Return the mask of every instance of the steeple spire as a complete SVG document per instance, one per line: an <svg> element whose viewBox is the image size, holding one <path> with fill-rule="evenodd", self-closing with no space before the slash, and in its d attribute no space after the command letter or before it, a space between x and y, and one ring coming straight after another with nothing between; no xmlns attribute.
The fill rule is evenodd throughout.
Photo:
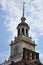
<svg viewBox="0 0 43 65"><path fill-rule="evenodd" d="M24 7L25 3L24 1L23 3L23 10L22 19L21 17L22 22L25 22L26 19L24 15L25 5Z"/></svg>
<svg viewBox="0 0 43 65"><path fill-rule="evenodd" d="M25 6L24 7L25 3L24 1L23 6L23 18L24 16L24 12L25 8L24 10Z"/></svg>

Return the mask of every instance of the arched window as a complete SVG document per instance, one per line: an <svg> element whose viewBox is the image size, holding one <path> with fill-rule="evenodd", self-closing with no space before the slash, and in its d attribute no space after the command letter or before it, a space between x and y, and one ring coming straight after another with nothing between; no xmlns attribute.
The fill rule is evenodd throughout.
<svg viewBox="0 0 43 65"><path fill-rule="evenodd" d="M20 35L20 29L18 29L18 35Z"/></svg>
<svg viewBox="0 0 43 65"><path fill-rule="evenodd" d="M28 29L26 29L26 35L28 35Z"/></svg>
<svg viewBox="0 0 43 65"><path fill-rule="evenodd" d="M22 34L24 34L24 28L22 28Z"/></svg>

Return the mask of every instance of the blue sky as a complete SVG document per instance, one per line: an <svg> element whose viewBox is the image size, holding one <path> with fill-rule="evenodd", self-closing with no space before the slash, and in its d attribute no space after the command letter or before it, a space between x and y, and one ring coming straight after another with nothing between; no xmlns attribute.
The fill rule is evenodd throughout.
<svg viewBox="0 0 43 65"><path fill-rule="evenodd" d="M16 29L17 25L22 21L20 19L22 15L22 5L23 7L22 3L23 5L23 0L0 0L0 63L4 62L4 60L9 58L10 53L10 49L9 45L11 41L12 40L13 40L16 35L17 37L17 30ZM31 38L36 41L34 42L38 45L37 46L35 50L39 52L40 56L40 59L43 63L43 0L25 0L26 4L25 5L25 13L26 21L29 25L30 26L30 30L29 35L33 37Z"/></svg>

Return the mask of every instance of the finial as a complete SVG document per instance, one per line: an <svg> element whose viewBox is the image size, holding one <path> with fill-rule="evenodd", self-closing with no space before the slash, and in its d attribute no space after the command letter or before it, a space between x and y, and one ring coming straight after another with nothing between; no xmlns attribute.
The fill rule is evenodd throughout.
<svg viewBox="0 0 43 65"><path fill-rule="evenodd" d="M24 7L25 3L24 1L23 3L23 18L24 16L24 11L25 5Z"/></svg>

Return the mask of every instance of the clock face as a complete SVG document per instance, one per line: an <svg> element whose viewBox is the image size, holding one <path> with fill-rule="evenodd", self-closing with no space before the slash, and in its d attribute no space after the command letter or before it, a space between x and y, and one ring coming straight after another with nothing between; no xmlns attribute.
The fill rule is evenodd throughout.
<svg viewBox="0 0 43 65"><path fill-rule="evenodd" d="M20 48L17 44L14 48L14 53L19 53L19 50Z"/></svg>

